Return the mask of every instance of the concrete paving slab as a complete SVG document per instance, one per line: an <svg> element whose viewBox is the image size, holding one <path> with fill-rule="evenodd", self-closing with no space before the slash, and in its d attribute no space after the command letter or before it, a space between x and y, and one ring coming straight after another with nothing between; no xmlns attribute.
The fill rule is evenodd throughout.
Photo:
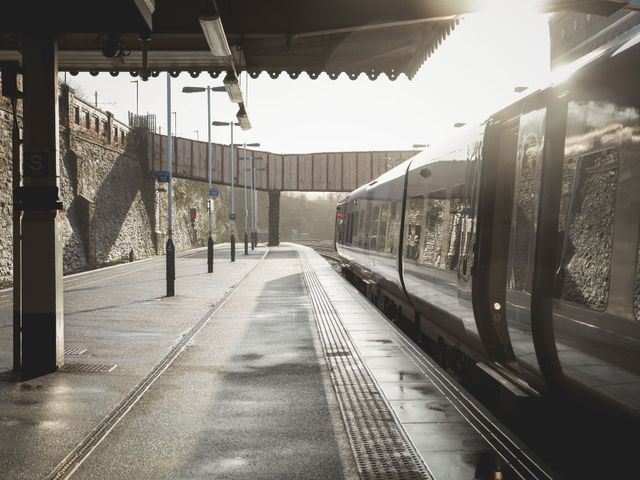
<svg viewBox="0 0 640 480"><path fill-rule="evenodd" d="M207 313L217 301L257 264L265 249L231 265L223 247L216 251L215 274L206 274L206 251L198 250L179 255L177 260L176 297L165 298L164 257L65 278L65 347L87 349L84 354L65 357L68 365L80 363L91 365L103 364L118 365L111 373L55 373L26 382L15 382L10 373L12 328L0 328L0 432L0 469L3 478L31 479L44 477L85 437L158 362L194 323ZM0 324L11 325L11 303L0 305ZM2 298L10 297L3 292Z"/></svg>
<svg viewBox="0 0 640 480"><path fill-rule="evenodd" d="M185 351L150 389L146 395L78 470L77 478L98 479L181 478L260 479L343 478L353 476L354 466L340 457L350 452L347 438L340 434L339 414L330 386L327 392L323 377L322 357L316 351L314 330L308 300L305 295L295 252L273 249L270 254L189 344Z"/></svg>

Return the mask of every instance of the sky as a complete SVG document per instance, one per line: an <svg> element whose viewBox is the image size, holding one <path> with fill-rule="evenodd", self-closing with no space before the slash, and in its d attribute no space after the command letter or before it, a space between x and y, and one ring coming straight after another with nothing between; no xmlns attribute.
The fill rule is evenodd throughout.
<svg viewBox="0 0 640 480"><path fill-rule="evenodd" d="M417 143L434 145L455 134L454 122L482 122L487 116L516 98L515 87L544 83L549 74L548 15L501 9L495 12L465 16L436 52L428 59L411 82L403 75L391 82L383 73L373 82L363 75L354 81L343 74L333 81L324 73L314 81L303 73L294 81L284 73L276 80L264 73L256 79L241 80L246 84L247 110L253 128L247 132L234 131L234 142L261 142L260 149L277 153L303 153L333 151L404 150ZM94 77L86 73L67 77L69 84L92 103L97 90L100 109L112 111L117 118L126 122L127 112L136 110L136 79L126 74L113 77L106 73ZM222 76L215 80L205 73L196 78L184 73L172 80L172 110L177 112L177 136L203 140L207 138L206 93L182 94L182 86L222 86ZM167 116L166 97L166 73L139 84L139 113L156 113L161 130L166 133ZM225 93L213 93L212 98L212 119L224 121L235 119L237 105L231 103ZM229 128L213 127L213 142L229 143Z"/></svg>

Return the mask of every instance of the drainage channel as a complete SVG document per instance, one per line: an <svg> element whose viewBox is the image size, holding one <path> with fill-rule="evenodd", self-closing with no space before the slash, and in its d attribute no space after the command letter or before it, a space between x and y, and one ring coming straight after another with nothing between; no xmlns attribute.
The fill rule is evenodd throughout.
<svg viewBox="0 0 640 480"><path fill-rule="evenodd" d="M412 480L433 478L401 426L397 421L391 408L364 363L315 273L299 252L300 260L325 355L338 401L361 479L366 480Z"/></svg>
<svg viewBox="0 0 640 480"><path fill-rule="evenodd" d="M127 414L146 392L182 352L187 345L217 312L230 298L244 281L262 262L268 253L268 249L256 264L202 317L160 361L124 398L117 407L108 414L47 476L47 480L61 480L69 478L91 453L109 434L113 429Z"/></svg>

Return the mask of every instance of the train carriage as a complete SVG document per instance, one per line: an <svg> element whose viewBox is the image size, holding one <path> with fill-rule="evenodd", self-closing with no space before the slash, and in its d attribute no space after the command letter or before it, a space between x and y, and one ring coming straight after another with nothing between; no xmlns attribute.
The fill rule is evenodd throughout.
<svg viewBox="0 0 640 480"><path fill-rule="evenodd" d="M337 249L347 269L395 306L417 320L422 333L435 342L459 349L471 360L496 367L499 373L536 392L559 391L605 404L636 418L640 417L640 101L637 67L640 62L640 29L635 29L567 67L555 84L533 92L487 119L482 125L470 128L457 140L425 151L348 195L338 209Z"/></svg>

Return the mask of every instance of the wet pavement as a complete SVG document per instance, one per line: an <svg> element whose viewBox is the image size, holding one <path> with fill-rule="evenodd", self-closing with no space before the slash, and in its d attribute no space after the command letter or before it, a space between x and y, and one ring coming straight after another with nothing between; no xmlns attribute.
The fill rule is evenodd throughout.
<svg viewBox="0 0 640 480"><path fill-rule="evenodd" d="M65 278L65 346L83 354L66 356L67 365L105 365L105 372L60 372L27 382L14 382L8 372L11 358L11 292L0 292L0 415L0 477L24 479L42 478L121 479L159 478L283 479L398 478L477 479L517 478L509 466L479 426L469 424L467 407L453 401L448 379L423 358L407 338L339 276L323 258L305 247L260 248L247 257L240 253L234 265L228 261L228 247L222 246L216 253L215 274L206 274L206 251L200 250L182 253L177 260L176 298L164 298L164 258L158 258ZM336 382L336 366L347 360L346 351L327 349L327 332L319 321L318 292L324 295L346 343L353 346L349 359L362 370L365 397L360 403L376 409L371 416L397 425L395 437L387 442L384 428L375 434L393 460L397 448L417 454L416 461L431 473L411 477L392 465L378 477L370 477L360 453L366 450L352 434L359 415L340 396L346 385ZM364 443L372 435L364 431Z"/></svg>

